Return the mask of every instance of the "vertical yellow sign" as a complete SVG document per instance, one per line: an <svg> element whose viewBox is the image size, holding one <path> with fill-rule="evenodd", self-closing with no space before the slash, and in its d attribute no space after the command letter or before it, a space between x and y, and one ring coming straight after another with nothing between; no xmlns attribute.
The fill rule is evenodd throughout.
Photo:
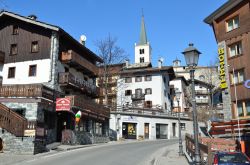
<svg viewBox="0 0 250 165"><path fill-rule="evenodd" d="M225 66L225 58L224 53L225 55L224 48L220 48L218 49L219 61L220 64L219 69L219 73L220 83L220 87L221 89L225 89L228 88L226 81L226 77Z"/></svg>

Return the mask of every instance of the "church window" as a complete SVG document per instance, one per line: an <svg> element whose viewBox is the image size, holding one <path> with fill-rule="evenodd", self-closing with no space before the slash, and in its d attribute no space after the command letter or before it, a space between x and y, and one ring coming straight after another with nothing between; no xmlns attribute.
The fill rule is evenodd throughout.
<svg viewBox="0 0 250 165"><path fill-rule="evenodd" d="M144 57L140 57L140 63L144 63Z"/></svg>
<svg viewBox="0 0 250 165"><path fill-rule="evenodd" d="M140 50L140 54L144 54L144 49L140 49L139 52Z"/></svg>

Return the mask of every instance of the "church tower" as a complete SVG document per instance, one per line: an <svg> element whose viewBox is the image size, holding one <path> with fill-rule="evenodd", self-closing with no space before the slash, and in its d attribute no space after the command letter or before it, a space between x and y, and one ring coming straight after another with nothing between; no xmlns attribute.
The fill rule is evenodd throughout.
<svg viewBox="0 0 250 165"><path fill-rule="evenodd" d="M148 41L147 40L145 25L144 19L144 15L142 15L141 23L140 36L139 43L136 43L135 46L135 64L144 64L146 63L151 64L151 47Z"/></svg>

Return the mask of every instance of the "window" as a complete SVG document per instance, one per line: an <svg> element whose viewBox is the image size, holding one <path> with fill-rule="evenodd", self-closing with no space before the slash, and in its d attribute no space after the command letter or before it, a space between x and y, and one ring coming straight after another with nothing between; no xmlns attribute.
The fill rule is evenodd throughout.
<svg viewBox="0 0 250 165"><path fill-rule="evenodd" d="M144 54L144 49L139 49L140 54Z"/></svg>
<svg viewBox="0 0 250 165"><path fill-rule="evenodd" d="M15 78L15 67L10 67L8 71L8 78Z"/></svg>
<svg viewBox="0 0 250 165"><path fill-rule="evenodd" d="M140 63L144 63L144 57L140 57Z"/></svg>
<svg viewBox="0 0 250 165"><path fill-rule="evenodd" d="M135 95L137 96L141 96L142 94L142 90L143 89L139 88L135 90Z"/></svg>
<svg viewBox="0 0 250 165"><path fill-rule="evenodd" d="M245 103L247 114L247 116L250 116L250 100L246 101Z"/></svg>
<svg viewBox="0 0 250 165"><path fill-rule="evenodd" d="M236 84L244 82L244 70L237 70L239 71L234 71L234 75L231 71L230 76L231 84Z"/></svg>
<svg viewBox="0 0 250 165"><path fill-rule="evenodd" d="M19 29L17 25L14 25L13 28L12 34L15 35L17 35L19 31Z"/></svg>
<svg viewBox="0 0 250 165"><path fill-rule="evenodd" d="M234 29L238 28L239 26L239 17L237 16L233 18L228 20L226 23L227 28L227 32L232 31Z"/></svg>
<svg viewBox="0 0 250 165"><path fill-rule="evenodd" d="M29 68L29 76L31 77L32 76L36 76L37 66L35 65L30 65Z"/></svg>
<svg viewBox="0 0 250 165"><path fill-rule="evenodd" d="M31 44L31 52L33 53L38 52L39 48L38 43L38 41L33 41Z"/></svg>
<svg viewBox="0 0 250 165"><path fill-rule="evenodd" d="M132 82L132 78L130 77L126 77L125 79L125 83L131 83Z"/></svg>
<svg viewBox="0 0 250 165"><path fill-rule="evenodd" d="M186 124L184 123L180 123L181 130L186 130Z"/></svg>
<svg viewBox="0 0 250 165"><path fill-rule="evenodd" d="M140 76L136 76L135 81L136 82L141 82L142 81L142 77Z"/></svg>
<svg viewBox="0 0 250 165"><path fill-rule="evenodd" d="M146 75L144 79L146 81L151 81L152 80L152 76L150 75Z"/></svg>
<svg viewBox="0 0 250 165"><path fill-rule="evenodd" d="M237 103L237 107L238 115L239 117L244 116L243 104L242 103L244 102L239 102Z"/></svg>
<svg viewBox="0 0 250 165"><path fill-rule="evenodd" d="M165 103L165 109L167 109L167 103Z"/></svg>
<svg viewBox="0 0 250 165"><path fill-rule="evenodd" d="M165 84L166 82L166 77L163 77L163 80Z"/></svg>
<svg viewBox="0 0 250 165"><path fill-rule="evenodd" d="M18 52L17 44L11 44L10 51L10 55L16 55Z"/></svg>
<svg viewBox="0 0 250 165"><path fill-rule="evenodd" d="M130 96L132 94L132 90L125 90L125 96Z"/></svg>
<svg viewBox="0 0 250 165"><path fill-rule="evenodd" d="M229 57L233 57L239 55L243 54L242 53L242 46L241 42L238 42L229 46Z"/></svg>
<svg viewBox="0 0 250 165"><path fill-rule="evenodd" d="M152 94L152 89L150 88L146 88L145 91L146 96L147 94L149 94L147 95Z"/></svg>
<svg viewBox="0 0 250 165"><path fill-rule="evenodd" d="M145 107L148 108L152 108L152 101L146 101L145 103Z"/></svg>

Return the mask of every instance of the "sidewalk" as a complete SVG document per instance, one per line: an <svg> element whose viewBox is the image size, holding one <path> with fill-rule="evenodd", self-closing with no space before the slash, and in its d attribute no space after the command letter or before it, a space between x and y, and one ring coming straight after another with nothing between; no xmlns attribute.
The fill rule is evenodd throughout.
<svg viewBox="0 0 250 165"><path fill-rule="evenodd" d="M154 165L185 165L189 165L189 162L185 155L185 153L183 156L179 156L179 144L177 143L163 148L155 153L155 155L157 155L153 161L153 163L151 160L151 164Z"/></svg>

